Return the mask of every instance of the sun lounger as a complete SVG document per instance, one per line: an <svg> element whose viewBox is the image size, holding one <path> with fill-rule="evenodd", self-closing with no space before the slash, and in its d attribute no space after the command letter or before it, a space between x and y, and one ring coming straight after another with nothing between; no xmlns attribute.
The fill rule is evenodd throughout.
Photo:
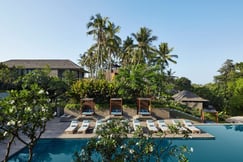
<svg viewBox="0 0 243 162"><path fill-rule="evenodd" d="M93 133L94 131L94 133L100 128L102 124L102 120L97 120L95 126Z"/></svg>
<svg viewBox="0 0 243 162"><path fill-rule="evenodd" d="M167 125L164 120L159 120L157 121L158 125L158 128L163 132L169 132L170 131Z"/></svg>
<svg viewBox="0 0 243 162"><path fill-rule="evenodd" d="M201 132L200 129L196 128L192 123L190 120L184 120L182 121L184 126L184 127L193 133L200 133Z"/></svg>
<svg viewBox="0 0 243 162"><path fill-rule="evenodd" d="M151 120L146 120L147 128L150 130L148 131L154 132L158 132L158 130L155 125L153 121Z"/></svg>
<svg viewBox="0 0 243 162"><path fill-rule="evenodd" d="M133 127L135 131L137 130L140 125L141 127L140 121L136 119L133 119Z"/></svg>
<svg viewBox="0 0 243 162"><path fill-rule="evenodd" d="M90 124L89 120L83 120L81 127L78 129L78 133L86 133L87 129L88 129Z"/></svg>
<svg viewBox="0 0 243 162"><path fill-rule="evenodd" d="M68 128L65 129L65 133L69 133L73 134L78 128L78 121L74 120L72 121L71 122Z"/></svg>
<svg viewBox="0 0 243 162"><path fill-rule="evenodd" d="M187 131L187 129L182 126L181 122L177 119L173 119L172 122L173 125L177 127L176 128L180 131L178 132L181 133L185 131Z"/></svg>

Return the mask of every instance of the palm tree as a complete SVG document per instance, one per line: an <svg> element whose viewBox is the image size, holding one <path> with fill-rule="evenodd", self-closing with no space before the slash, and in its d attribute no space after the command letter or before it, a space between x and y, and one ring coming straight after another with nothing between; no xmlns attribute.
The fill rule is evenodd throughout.
<svg viewBox="0 0 243 162"><path fill-rule="evenodd" d="M108 17L103 17L99 14L94 15L96 16L91 16L90 21L87 25L87 28L90 29L87 33L89 35L93 35L93 37L96 42L95 46L97 47L97 58L96 71L96 75L97 77L98 68L101 68L103 71L103 55L102 50L103 52L105 48L106 36L105 37L106 30L105 32L108 19Z"/></svg>
<svg viewBox="0 0 243 162"><path fill-rule="evenodd" d="M134 63L136 58L135 59L134 50L134 46L133 39L131 37L127 37L126 40L123 41L123 44L120 55L121 60L121 64L124 66L126 66L130 64L133 64Z"/></svg>
<svg viewBox="0 0 243 162"><path fill-rule="evenodd" d="M83 66L87 67L91 77L94 77L95 71L95 65L96 61L94 60L98 60L94 57L96 57L94 54L94 50L91 46L90 50L89 48L88 51L83 54L80 55L79 63L82 67Z"/></svg>
<svg viewBox="0 0 243 162"><path fill-rule="evenodd" d="M115 34L118 33L120 30L120 26L115 26L115 24L110 22L109 20L108 23L106 30L106 46L108 57L108 67L111 72L112 65L116 58L117 59L118 57L119 47L121 43L121 38Z"/></svg>
<svg viewBox="0 0 243 162"><path fill-rule="evenodd" d="M169 66L169 62L176 63L174 64L178 63L172 58L178 58L178 56L177 55L173 55L169 54L173 51L173 48L169 48L168 45L168 43L162 43L159 45L159 49L156 52L157 56L155 57L153 61L157 64L160 65L161 69L161 74L167 65L168 66Z"/></svg>
<svg viewBox="0 0 243 162"><path fill-rule="evenodd" d="M152 32L152 30L145 27L141 27L143 28L140 28L139 32L135 33L137 34L133 33L132 34L133 38L134 37L138 44L137 44L134 46L138 49L137 54L137 64L144 63L148 63L149 59L151 59L150 56L152 48L151 46L153 41L157 40L157 37L155 36L151 36Z"/></svg>

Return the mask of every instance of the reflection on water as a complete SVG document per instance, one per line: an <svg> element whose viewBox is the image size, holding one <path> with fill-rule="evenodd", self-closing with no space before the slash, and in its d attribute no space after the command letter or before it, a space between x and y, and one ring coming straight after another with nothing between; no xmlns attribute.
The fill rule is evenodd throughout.
<svg viewBox="0 0 243 162"><path fill-rule="evenodd" d="M234 129L232 130L243 132L243 125L225 125L225 128L228 129Z"/></svg>
<svg viewBox="0 0 243 162"><path fill-rule="evenodd" d="M243 125L235 125L235 129L234 127L235 131L239 131L242 132L243 130Z"/></svg>

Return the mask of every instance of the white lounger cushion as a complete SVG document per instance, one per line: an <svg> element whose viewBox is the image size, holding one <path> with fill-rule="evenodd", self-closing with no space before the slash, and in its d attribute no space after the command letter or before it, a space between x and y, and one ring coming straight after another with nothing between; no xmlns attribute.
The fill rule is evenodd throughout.
<svg viewBox="0 0 243 162"><path fill-rule="evenodd" d="M146 122L147 126L150 131L157 132L158 130L155 125L153 121L151 120L146 120Z"/></svg>
<svg viewBox="0 0 243 162"><path fill-rule="evenodd" d="M183 127L182 126L181 122L177 119L173 119L172 122L173 125L177 127L178 130L179 128L179 132L182 133L183 131L187 131L187 129Z"/></svg>
<svg viewBox="0 0 243 162"><path fill-rule="evenodd" d="M138 127L141 126L140 121L136 119L134 119L133 122L133 126L134 130L137 130Z"/></svg>
<svg viewBox="0 0 243 162"><path fill-rule="evenodd" d="M189 129L192 133L200 133L201 132L200 129L196 128L191 122L190 120L183 120L183 124L185 128Z"/></svg>
<svg viewBox="0 0 243 162"><path fill-rule="evenodd" d="M160 131L167 132L169 131L169 129L167 125L164 120L158 120L158 127L162 130Z"/></svg>
<svg viewBox="0 0 243 162"><path fill-rule="evenodd" d="M78 127L78 121L74 120L76 121L71 121L71 122L68 128L65 129L65 132L68 133L73 133Z"/></svg>
<svg viewBox="0 0 243 162"><path fill-rule="evenodd" d="M78 133L82 133L81 132L85 133L87 129L88 129L90 124L89 120L83 120L81 127L78 129Z"/></svg>

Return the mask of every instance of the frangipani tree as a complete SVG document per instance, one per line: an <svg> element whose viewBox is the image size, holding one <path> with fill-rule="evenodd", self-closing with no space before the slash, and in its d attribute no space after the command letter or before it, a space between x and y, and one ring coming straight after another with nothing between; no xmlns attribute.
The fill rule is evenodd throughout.
<svg viewBox="0 0 243 162"><path fill-rule="evenodd" d="M29 89L16 90L12 90L9 92L9 96L4 99L0 101L0 108L1 106L0 113L1 114L0 121L0 129L4 132L4 136L7 136L8 144L4 161L8 160L9 153L11 145L16 138L23 143L28 147L29 151L29 156L28 161L31 161L33 153L33 148L37 141L45 131L47 121L52 118L53 110L51 105L50 100L47 96L46 92L42 89L36 84L29 85Z"/></svg>
<svg viewBox="0 0 243 162"><path fill-rule="evenodd" d="M164 138L167 135L161 132L157 135L160 136L156 140L152 138L151 134L144 134L142 127L138 127L138 128L133 134L129 125L128 120L114 119L103 124L98 128L97 132L97 136L89 140L84 148L82 148L80 152L76 152L74 156L74 162L85 162L96 161L111 162L142 161L162 161L169 157L169 155L175 157L181 162L189 162L185 154L193 152L186 146L179 146L173 145L172 140ZM171 131L178 132L178 128L173 127ZM129 132L133 138L128 138Z"/></svg>

